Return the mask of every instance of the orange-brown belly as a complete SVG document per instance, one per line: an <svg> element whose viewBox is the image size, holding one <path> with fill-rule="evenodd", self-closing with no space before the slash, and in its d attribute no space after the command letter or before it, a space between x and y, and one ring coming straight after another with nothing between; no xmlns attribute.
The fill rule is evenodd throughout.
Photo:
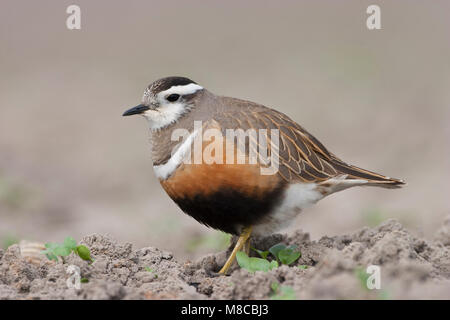
<svg viewBox="0 0 450 320"><path fill-rule="evenodd" d="M237 233L239 228L243 226L253 225L270 212L280 199L286 182L277 175L261 175L259 166L247 164L182 164L170 178L160 181L162 186L169 195L180 207L183 211L203 224L231 233Z"/></svg>

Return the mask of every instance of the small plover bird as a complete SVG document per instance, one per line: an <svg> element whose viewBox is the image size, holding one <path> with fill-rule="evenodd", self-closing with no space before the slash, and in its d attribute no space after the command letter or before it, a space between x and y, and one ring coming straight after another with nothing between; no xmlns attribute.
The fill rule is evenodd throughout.
<svg viewBox="0 0 450 320"><path fill-rule="evenodd" d="M401 180L389 177L348 164L337 157L312 135L302 127L283 113L256 103L234 98L215 95L192 80L182 77L167 77L154 82L145 89L141 104L124 112L124 116L140 114L147 119L151 130L152 154L154 172L167 193L183 211L201 223L213 228L240 236L227 262L218 273L226 274L239 250L249 250L249 235L269 235L288 225L301 211L328 195L355 186L374 186L388 188L398 188L405 183Z"/></svg>

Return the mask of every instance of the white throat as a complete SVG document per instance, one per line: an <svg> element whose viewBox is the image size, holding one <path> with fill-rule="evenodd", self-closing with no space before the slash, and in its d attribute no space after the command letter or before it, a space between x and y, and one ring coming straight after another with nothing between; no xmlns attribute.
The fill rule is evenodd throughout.
<svg viewBox="0 0 450 320"><path fill-rule="evenodd" d="M161 129L177 122L181 116L190 110L190 105L185 102L182 98L183 96L192 94L204 88L194 83L191 83L187 85L183 85L173 86L166 90L158 93L154 98L155 102L159 107L155 110L150 109L143 113L143 116L148 120L150 128L153 131ZM166 100L166 97L173 94L179 94L181 97L179 102L170 102ZM143 100L145 103L149 96L149 91L148 89L144 93Z"/></svg>
<svg viewBox="0 0 450 320"><path fill-rule="evenodd" d="M151 130L153 131L161 129L170 125L177 122L181 116L189 110L189 106L184 103L170 103L172 104L162 105L156 110L150 110L146 111L143 115L148 121Z"/></svg>

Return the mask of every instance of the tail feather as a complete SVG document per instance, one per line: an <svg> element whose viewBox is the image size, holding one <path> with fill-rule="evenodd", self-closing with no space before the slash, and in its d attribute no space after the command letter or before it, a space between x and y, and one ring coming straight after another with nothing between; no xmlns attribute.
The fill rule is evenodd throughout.
<svg viewBox="0 0 450 320"><path fill-rule="evenodd" d="M387 188L399 188L406 184L405 183L404 180L393 178L386 176L364 169L355 166L349 165L340 161L333 162L333 167L344 175L346 175L345 180L354 181L356 182L355 185L376 186Z"/></svg>

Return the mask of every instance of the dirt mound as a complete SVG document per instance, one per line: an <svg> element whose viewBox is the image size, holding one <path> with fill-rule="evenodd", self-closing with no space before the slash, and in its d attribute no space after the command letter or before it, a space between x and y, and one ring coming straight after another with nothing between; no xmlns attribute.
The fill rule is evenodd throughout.
<svg viewBox="0 0 450 320"><path fill-rule="evenodd" d="M303 255L293 266L282 266L265 273L259 272L251 274L236 265L230 276L219 276L215 273L224 262L227 252L207 256L195 262L178 263L171 253L151 247L134 250L131 244L120 244L105 236L95 234L84 238L81 242L90 248L94 261L90 264L73 255L66 258L65 263L25 257L19 245L12 245L5 251L0 250L0 299L266 299L270 298L309 299L426 299L433 298L450 299L450 215L431 242L412 235L394 220L389 220L375 228L364 228L352 234L332 237L324 237L317 241L311 241L308 234L298 231L290 236L277 234L264 238L253 240L253 247L264 250L279 242L297 245ZM365 271L368 265L380 266L381 278L381 289L369 290L366 285L367 275ZM67 270L70 265L78 266L83 280L79 289L67 286L67 279L71 277Z"/></svg>

